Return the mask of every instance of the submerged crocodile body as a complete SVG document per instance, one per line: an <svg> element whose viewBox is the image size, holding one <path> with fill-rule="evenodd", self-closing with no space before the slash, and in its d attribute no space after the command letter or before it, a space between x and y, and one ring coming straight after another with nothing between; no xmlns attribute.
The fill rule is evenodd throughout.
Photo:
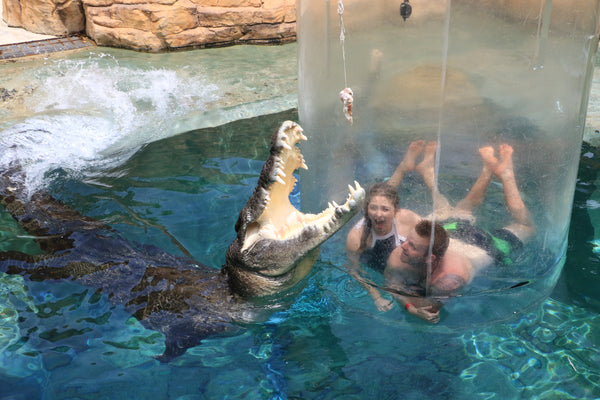
<svg viewBox="0 0 600 400"><path fill-rule="evenodd" d="M193 260L169 254L157 247L129 242L104 223L82 215L46 193L38 192L28 196L20 168L16 165L3 170L0 179L0 199L5 208L29 234L33 235L45 254L35 256L13 251L0 253L0 271L28 276L31 280L70 279L98 289L114 303L121 304L147 327L162 332L166 341L165 353L158 358L167 361L182 354L189 348L197 345L206 337L234 332L244 323L260 320L266 310L261 304L296 285L309 273L318 255L319 246L345 224L360 208L365 192L356 182L343 206L332 203L320 214L303 214L290 204L289 195L295 183L293 172L298 168L307 168L296 144L306 138L298 124L286 120L272 136L270 155L264 165L254 192L240 213L235 229L237 234L227 251L225 264L220 271L197 263Z"/></svg>

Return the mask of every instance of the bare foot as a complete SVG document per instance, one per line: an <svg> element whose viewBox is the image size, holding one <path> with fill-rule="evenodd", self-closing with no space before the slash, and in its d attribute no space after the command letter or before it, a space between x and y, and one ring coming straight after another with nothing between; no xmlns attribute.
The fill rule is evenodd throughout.
<svg viewBox="0 0 600 400"><path fill-rule="evenodd" d="M437 141L428 141L425 147L424 157L422 161L416 166L416 170L422 175L424 176L429 172L433 173L435 165L435 155L437 147Z"/></svg>
<svg viewBox="0 0 600 400"><path fill-rule="evenodd" d="M492 171L500 178L514 175L513 166L513 162L512 155L514 150L510 145L506 144L501 144L499 147L500 161Z"/></svg>
<svg viewBox="0 0 600 400"><path fill-rule="evenodd" d="M415 167L417 157L422 153L425 147L425 140L419 140L411 143L410 144L406 154L404 158L400 164L402 171L405 172L412 171Z"/></svg>
<svg viewBox="0 0 600 400"><path fill-rule="evenodd" d="M499 160L495 156L495 149L491 146L487 146L479 149L479 152L482 158L484 164L484 168L488 170L491 174L494 171L499 163Z"/></svg>

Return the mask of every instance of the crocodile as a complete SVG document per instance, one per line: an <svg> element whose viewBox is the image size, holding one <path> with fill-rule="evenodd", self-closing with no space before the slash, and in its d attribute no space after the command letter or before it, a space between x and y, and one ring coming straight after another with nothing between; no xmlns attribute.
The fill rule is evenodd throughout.
<svg viewBox="0 0 600 400"><path fill-rule="evenodd" d="M272 309L273 299L286 295L309 274L318 256L320 246L356 214L365 198L364 189L356 182L350 186L347 199L342 205L332 202L319 214L302 213L291 204L289 196L296 182L294 171L307 166L297 144L306 138L300 125L291 121L284 121L271 137L270 154L262 169L253 193L241 211L235 227L236 235L226 252L225 264L219 269L203 265L188 257L172 255L156 246L136 243L123 238L117 231L103 222L83 215L42 189L28 194L22 169L15 163L1 170L0 187L0 200L3 206L26 231L35 238L43 252L39 256L12 251L0 252L0 271L11 274L21 274L32 280L72 280L96 289L113 303L120 304L146 327L161 332L165 338L165 351L156 358L165 363L185 353L187 349L199 345L203 339L217 335L231 335L244 329L244 325L264 319Z"/></svg>

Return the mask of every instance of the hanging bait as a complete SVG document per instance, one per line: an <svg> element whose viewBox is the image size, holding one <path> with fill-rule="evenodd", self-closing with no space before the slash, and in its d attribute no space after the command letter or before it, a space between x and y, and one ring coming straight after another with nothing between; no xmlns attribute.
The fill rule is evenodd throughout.
<svg viewBox="0 0 600 400"><path fill-rule="evenodd" d="M404 21L410 17L412 13L412 7L409 2L409 0L404 0L402 4L400 6L400 14Z"/></svg>
<svg viewBox="0 0 600 400"><path fill-rule="evenodd" d="M352 126L353 123L352 111L353 97L353 91L349 88L345 88L339 93L340 99L343 104L343 111L346 118Z"/></svg>

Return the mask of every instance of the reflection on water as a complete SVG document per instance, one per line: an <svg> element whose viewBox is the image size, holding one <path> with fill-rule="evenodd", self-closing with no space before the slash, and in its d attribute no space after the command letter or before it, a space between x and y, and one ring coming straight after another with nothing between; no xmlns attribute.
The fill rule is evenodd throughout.
<svg viewBox="0 0 600 400"><path fill-rule="evenodd" d="M387 313L378 313L368 295L343 271L345 230L323 246L320 259L289 310L275 313L267 323L248 326L239 336L209 339L166 366L152 358L164 351L163 336L142 326L102 294L72 282L33 282L17 276L0 275L0 398L91 399L99 398L124 399L155 398L192 399L249 398L361 399L370 398L449 399L516 399L520 398L591 399L600 397L598 337L599 333L598 257L587 243L596 238L590 221L600 221L599 210L586 205L600 200L595 188L600 157L595 148L584 148L567 262L552 300L508 325L501 323L455 331L440 323L440 328L433 330L423 322L412 319L398 307ZM251 193L267 153L269 133L284 119L298 120L293 110L272 115L185 133L149 143L132 145L128 157L81 179L74 167L50 165L45 171L51 192L83 213L107 221L131 240L155 244L175 253L180 252L175 240L202 262L217 268L223 263L225 251L234 234L233 228L237 215ZM4 212L0 214L1 248L33 253L40 250ZM94 154L99 166L112 155ZM502 301L511 302L511 293L505 292ZM95 146L84 142L82 152Z"/></svg>
<svg viewBox="0 0 600 400"><path fill-rule="evenodd" d="M377 313L368 295L343 271L345 234L341 233L325 245L318 263L291 308L275 314L268 323L248 326L246 333L228 338L212 338L165 366L152 358L165 350L161 334L146 329L101 294L71 282L32 282L3 274L2 296L0 393L5 397L64 399L73 397L94 398L270 398L368 398L503 399L531 398L590 399L600 396L596 367L600 359L598 338L599 322L592 306L599 301L597 293L578 293L577 287L586 288L590 281L578 280L598 264L591 250L565 266L570 292L559 291L561 300L547 300L540 309L510 324L495 324L465 331L437 330L410 318L398 307L387 313ZM51 186L54 193L87 214L109 221L133 240L151 242L178 252L168 235L178 238L199 260L218 267L231 238L237 213L252 191L266 154L268 133L281 120L298 117L293 111L247 121L241 121L218 128L191 132L147 145L119 168L97 178L97 184L85 184L63 175ZM593 186L597 175L582 165L580 188ZM3 217L3 232L12 232L11 246L28 245ZM586 199L580 199L575 207L585 209ZM595 296L595 302L586 303L582 296ZM576 215L578 226L587 222L586 218ZM593 149L594 154L588 161L600 160ZM578 264L594 258L593 264Z"/></svg>

